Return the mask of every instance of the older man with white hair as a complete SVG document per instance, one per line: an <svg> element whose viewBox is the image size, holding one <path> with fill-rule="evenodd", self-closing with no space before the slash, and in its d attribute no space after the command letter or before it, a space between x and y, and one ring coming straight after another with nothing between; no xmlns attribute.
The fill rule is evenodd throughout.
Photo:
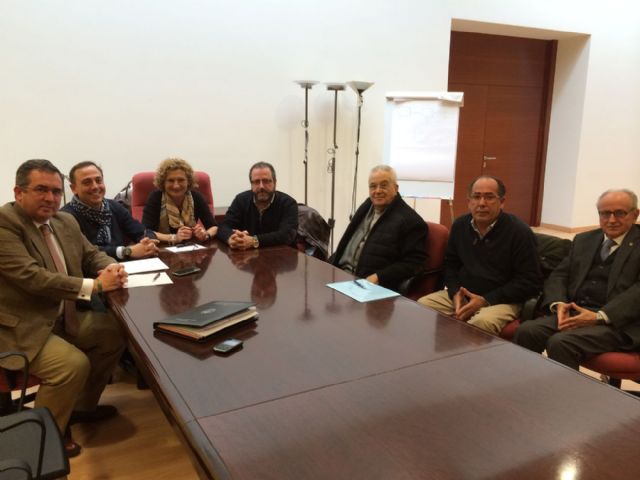
<svg viewBox="0 0 640 480"><path fill-rule="evenodd" d="M371 170L369 177L369 197L358 209L339 243L336 251L330 260L332 264L357 276L388 288L395 289L405 280L419 273L424 267L426 260L426 246L427 226L423 219L410 207L405 203L398 192L397 177L394 169L386 165L378 165Z"/></svg>
<svg viewBox="0 0 640 480"><path fill-rule="evenodd" d="M601 228L576 235L570 253L545 282L543 305L549 314L538 319L525 322L516 330L515 343L541 353L545 348L550 358L577 370L584 359L605 352L623 350L637 350L640 346L640 249L640 227L636 223L639 214L637 195L630 190L622 189L605 191L597 200L597 209Z"/></svg>

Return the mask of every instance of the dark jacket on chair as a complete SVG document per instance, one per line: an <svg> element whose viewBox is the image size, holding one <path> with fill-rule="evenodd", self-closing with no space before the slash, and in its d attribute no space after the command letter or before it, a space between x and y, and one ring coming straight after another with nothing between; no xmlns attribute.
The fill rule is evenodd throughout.
<svg viewBox="0 0 640 480"><path fill-rule="evenodd" d="M356 270L354 275L363 278L375 273L378 275L380 285L395 290L401 282L415 275L424 269L426 262L426 240L428 228L424 221L398 194L374 225L362 249ZM354 232L366 216L372 205L371 200L367 199L358 209L340 241L336 251L330 260L332 264L337 266Z"/></svg>

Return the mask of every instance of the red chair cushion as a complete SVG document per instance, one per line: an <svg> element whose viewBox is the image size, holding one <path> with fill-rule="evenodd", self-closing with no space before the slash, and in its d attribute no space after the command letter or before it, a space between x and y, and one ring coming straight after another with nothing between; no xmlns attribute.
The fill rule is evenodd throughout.
<svg viewBox="0 0 640 480"><path fill-rule="evenodd" d="M499 336L505 340L512 341L515 334L516 329L520 326L520 320L516 319L508 323L501 331Z"/></svg>
<svg viewBox="0 0 640 480"><path fill-rule="evenodd" d="M21 389L23 385L24 381L24 377L22 371L12 371L10 372L4 369L0 368L0 392L5 393ZM29 375L27 381L26 387L29 388L40 384L40 379L32 375ZM11 382L14 386L12 388L6 375L10 375L12 377Z"/></svg>
<svg viewBox="0 0 640 480"><path fill-rule="evenodd" d="M608 376L616 378L625 379L636 380L640 379L640 352L607 352L593 357L582 362L581 365L589 369Z"/></svg>

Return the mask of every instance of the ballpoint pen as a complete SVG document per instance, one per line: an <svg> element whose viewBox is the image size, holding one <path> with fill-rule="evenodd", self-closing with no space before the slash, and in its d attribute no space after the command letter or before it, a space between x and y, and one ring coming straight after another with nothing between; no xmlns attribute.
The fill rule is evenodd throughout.
<svg viewBox="0 0 640 480"><path fill-rule="evenodd" d="M353 282L358 286L363 289L366 289L366 287L361 284L358 279L354 279Z"/></svg>
<svg viewBox="0 0 640 480"><path fill-rule="evenodd" d="M152 280L152 282L155 282L160 276L160 272L159 272L157 273L156 273Z"/></svg>

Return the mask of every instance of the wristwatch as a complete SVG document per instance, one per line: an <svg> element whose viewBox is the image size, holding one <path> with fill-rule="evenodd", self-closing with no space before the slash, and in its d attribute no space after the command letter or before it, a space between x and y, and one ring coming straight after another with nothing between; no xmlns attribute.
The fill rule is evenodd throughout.
<svg viewBox="0 0 640 480"><path fill-rule="evenodd" d="M123 256L125 260L131 259L132 251L131 247L125 246L122 251Z"/></svg>
<svg viewBox="0 0 640 480"><path fill-rule="evenodd" d="M596 323L601 324L606 324L606 321L604 315L600 312L602 311L597 311L596 314Z"/></svg>
<svg viewBox="0 0 640 480"><path fill-rule="evenodd" d="M253 236L253 242L252 244L253 248L258 248L259 246L259 241L257 236Z"/></svg>

